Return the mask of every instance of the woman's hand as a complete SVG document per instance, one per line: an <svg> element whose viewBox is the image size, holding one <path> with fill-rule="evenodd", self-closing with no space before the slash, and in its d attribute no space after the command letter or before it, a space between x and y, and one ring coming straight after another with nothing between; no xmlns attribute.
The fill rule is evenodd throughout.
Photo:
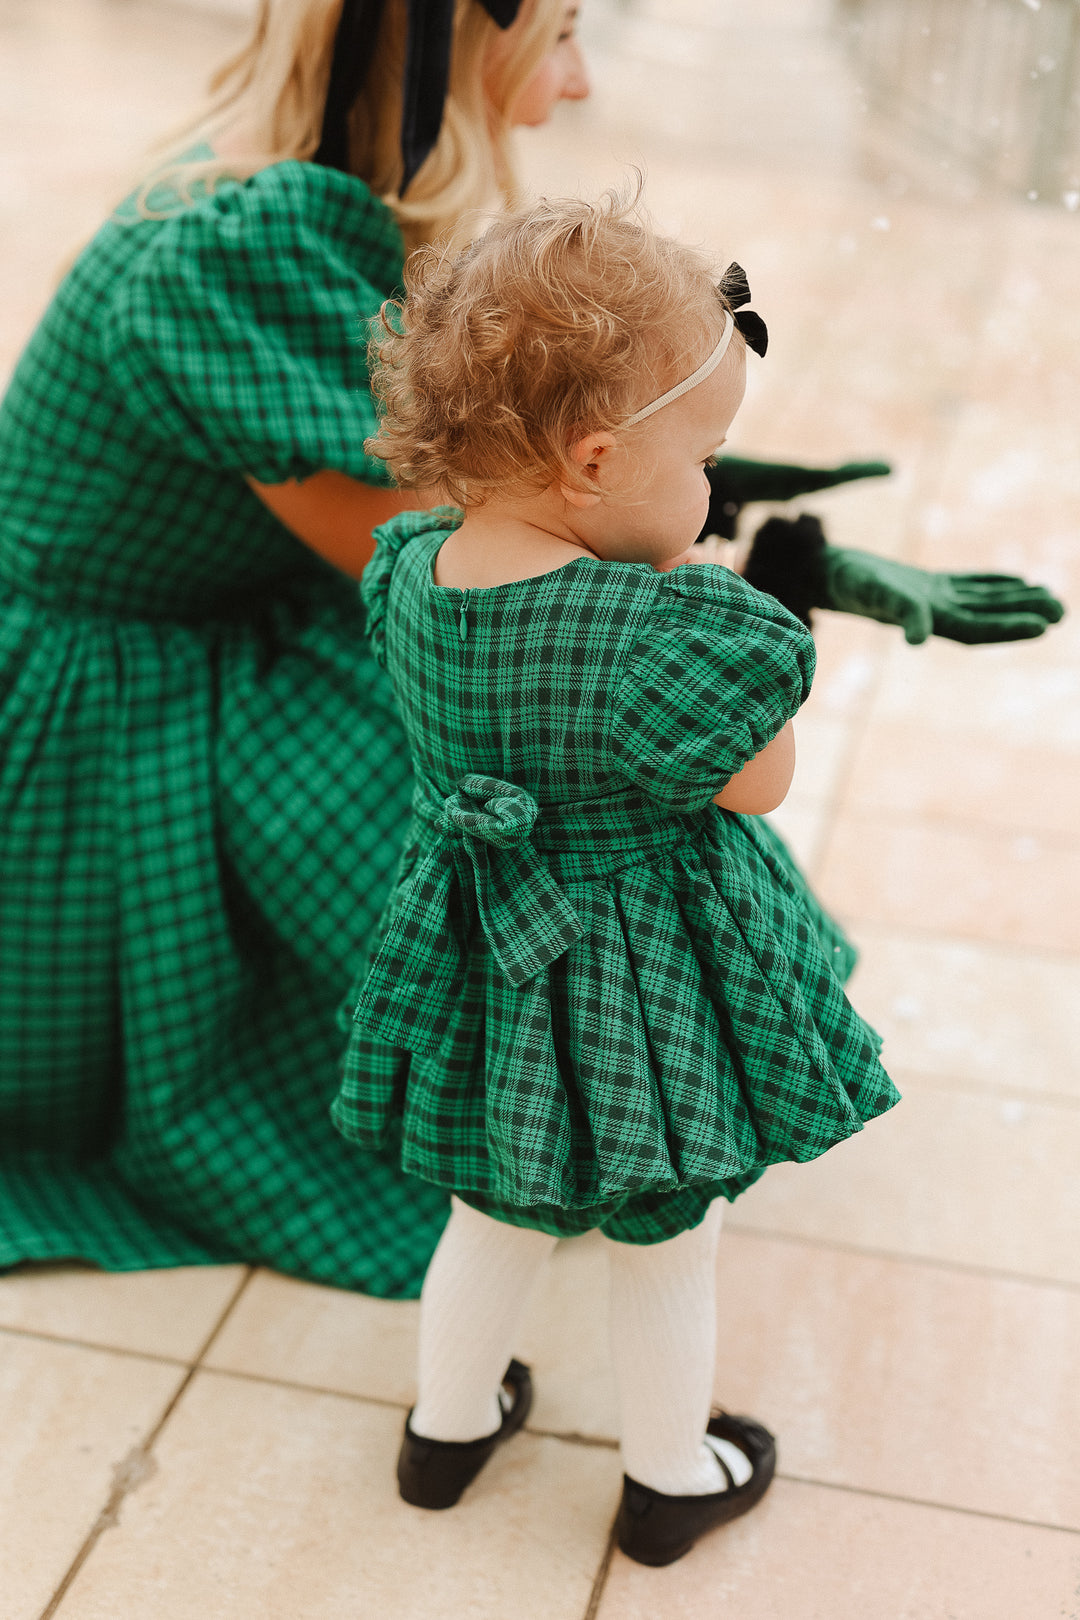
<svg viewBox="0 0 1080 1620"><path fill-rule="evenodd" d="M967 645L1034 639L1063 617L1065 606L1044 587L1030 584L1018 576L930 571L871 553L824 546L824 586L819 605L902 627L907 643L918 646L933 634Z"/></svg>
<svg viewBox="0 0 1080 1620"><path fill-rule="evenodd" d="M967 645L1022 640L1038 636L1063 616L1064 607L1049 590L1015 576L930 571L876 554L828 545L819 520L809 513L794 519L771 518L758 529L743 571L748 583L774 596L809 627L811 610L819 607L853 614L902 627L908 644L918 645L934 634Z"/></svg>
<svg viewBox="0 0 1080 1620"><path fill-rule="evenodd" d="M792 781L795 764L795 747L793 727L790 720L771 742L744 766L714 798L714 803L727 810L745 814L763 814L778 807L785 797Z"/></svg>
<svg viewBox="0 0 1080 1620"><path fill-rule="evenodd" d="M248 478L248 483L260 500L293 534L343 573L359 579L374 550L371 531L403 509L413 509L430 504L415 492L381 488L361 482L339 472L326 469L301 482L294 480L269 486Z"/></svg>

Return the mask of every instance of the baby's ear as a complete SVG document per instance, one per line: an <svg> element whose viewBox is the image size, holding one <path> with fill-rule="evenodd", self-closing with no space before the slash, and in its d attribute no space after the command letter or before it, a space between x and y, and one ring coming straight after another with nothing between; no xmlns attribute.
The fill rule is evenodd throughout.
<svg viewBox="0 0 1080 1620"><path fill-rule="evenodd" d="M561 494L568 504L578 508L587 508L595 505L602 499L599 484L603 462L615 447L616 439L611 433L605 431L586 434L570 446L570 459L580 465L587 478L598 487L593 491L586 491L560 481L559 488Z"/></svg>

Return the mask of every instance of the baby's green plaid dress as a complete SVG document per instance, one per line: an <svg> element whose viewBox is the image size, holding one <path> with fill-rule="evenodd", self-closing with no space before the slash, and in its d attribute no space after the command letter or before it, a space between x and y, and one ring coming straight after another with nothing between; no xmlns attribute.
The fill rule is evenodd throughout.
<svg viewBox="0 0 1080 1620"><path fill-rule="evenodd" d="M403 246L390 213L357 179L290 161L177 208L167 218L140 220L129 206L88 245L31 340L0 411L0 1263L78 1255L112 1268L243 1260L387 1296L415 1294L449 1208L445 1193L401 1173L396 1152L359 1156L334 1131L327 1113L339 1079L338 1005L384 904L408 821L409 758L387 681L368 653L358 589L292 538L245 485L245 475L271 483L330 468L385 484L385 468L362 451L376 418L367 384L364 320L400 282Z"/></svg>
<svg viewBox="0 0 1080 1620"><path fill-rule="evenodd" d="M773 1162L814 1158L893 1105L898 1096L878 1060L879 1040L852 1009L841 988L854 956L765 822L717 809L712 796L783 727L807 697L814 660L811 636L778 604L721 567L685 566L669 573L581 556L555 572L495 588L464 592L434 585L433 560L460 513L404 514L377 532L379 547L362 583L374 648L392 678L416 767L415 814L397 883L359 981L335 1122L347 1137L371 1149L400 1140L403 1167L503 1220L567 1236L596 1226L623 1242L655 1243L698 1223L712 1198L737 1196Z"/></svg>

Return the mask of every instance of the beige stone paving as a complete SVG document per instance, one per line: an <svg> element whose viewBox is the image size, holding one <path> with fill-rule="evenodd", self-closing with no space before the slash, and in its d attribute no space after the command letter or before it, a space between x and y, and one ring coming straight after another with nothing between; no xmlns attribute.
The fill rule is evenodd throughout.
<svg viewBox="0 0 1080 1620"><path fill-rule="evenodd" d="M89 1267L80 1269L46 1266L30 1268L5 1277L0 1285L0 1328L103 1346L189 1363L196 1359L247 1277L247 1267L179 1268L169 1271L105 1274Z"/></svg>
<svg viewBox="0 0 1080 1620"><path fill-rule="evenodd" d="M1080 1400L1072 1370L1080 1344L1080 1299L1075 1292L951 1263L928 1265L903 1257L858 1252L859 1234L834 1244L732 1228L721 1249L718 1397L735 1409L759 1412L780 1429L784 1470L799 1476L1069 1526L1080 1524L1080 1484L1071 1462L1080 1443ZM415 1307L384 1307L308 1285L260 1276L238 1306L207 1360L215 1367L401 1404L414 1398ZM614 1440L617 1418L606 1347L606 1273L601 1244L588 1239L561 1247L520 1334L521 1351L542 1371L532 1429ZM1000 1408L1025 1413L1025 1445L1020 1451L999 1444ZM392 1331L376 1340L370 1329L397 1310Z"/></svg>
<svg viewBox="0 0 1080 1620"><path fill-rule="evenodd" d="M780 1481L760 1509L711 1542L703 1541L673 1581L669 1572L646 1570L616 1555L596 1620L800 1620L973 1620L1057 1620L1074 1615L1078 1567L1075 1535L941 1511L913 1504Z"/></svg>
<svg viewBox="0 0 1080 1620"><path fill-rule="evenodd" d="M1080 1020L1062 1015L1063 1010L1080 1006L1080 961L1070 955L1026 952L1016 948L892 931L863 924L859 930L863 953L851 990L861 1009L885 1038L891 1062L909 1076L977 1086L1006 1097L1040 1091L1049 1096L1080 1097Z"/></svg>
<svg viewBox="0 0 1080 1620"><path fill-rule="evenodd" d="M808 1166L779 1165L739 1200L731 1225L1008 1272L1073 1285L1080 1283L1080 1245L1076 1240L1077 1165L1080 1152L1080 1112L1072 1101L1044 1103L1030 1095L985 1095L970 1087L926 1083L897 1072L905 1105Z"/></svg>
<svg viewBox="0 0 1080 1620"><path fill-rule="evenodd" d="M965 826L919 819L898 807L887 816L845 809L834 820L818 883L821 898L843 916L891 924L901 928L922 927L931 932L1075 953L1080 950L1080 836Z"/></svg>
<svg viewBox="0 0 1080 1620"><path fill-rule="evenodd" d="M905 647L898 632L822 614L817 683L801 722L797 782L776 819L865 950L852 995L883 1032L906 1102L821 1162L773 1171L733 1211L722 1250L719 1397L777 1427L783 1477L761 1509L666 1572L604 1559L618 1484L601 1247L589 1238L559 1250L520 1338L538 1373L532 1433L505 1450L454 1514L417 1515L392 1490L392 1459L411 1388L416 1305L381 1303L238 1267L121 1277L53 1269L0 1279L0 1615L3 1620L375 1620L869 1620L1067 1620L1080 1614L1078 1101L1080 976L1080 619L1022 648ZM745 263L773 339L767 363L755 368L733 448L825 461L863 454L895 459L894 478L807 500L836 539L933 566L1027 572L1076 597L1080 476L1075 449L1077 219L994 196L964 205L919 197L872 155L822 0L585 0L597 96L523 139L526 177L538 190L598 189L644 159L656 218ZM55 266L120 192L148 139L182 111L240 26L211 0L0 0L0 375L43 306Z"/></svg>
<svg viewBox="0 0 1080 1620"><path fill-rule="evenodd" d="M141 1470L129 1466L182 1383L184 1369L108 1351L0 1333L0 1611L6 1620L37 1620L109 1502L121 1476L135 1483Z"/></svg>
<svg viewBox="0 0 1080 1620"><path fill-rule="evenodd" d="M987 748L985 738L950 727L944 714L936 724L914 720L891 723L879 720L866 732L852 763L848 802L856 813L887 817L902 803L907 814L946 825L981 826L1026 834L1072 837L1076 829L1076 806L1080 798L1080 752L1049 749L1034 742L1011 747ZM1038 793L1023 792L1021 784L1038 782ZM801 751L806 755L807 739L800 735Z"/></svg>
<svg viewBox="0 0 1080 1620"><path fill-rule="evenodd" d="M377 1620L431 1620L432 1616L574 1620L584 1612L607 1537L621 1479L613 1452L527 1436L495 1457L478 1486L453 1514L417 1514L387 1488L400 1435L401 1411L204 1372L194 1382L156 1447L156 1473L125 1505L121 1531L106 1532L60 1607L65 1620L116 1620L117 1615L175 1620Z"/></svg>

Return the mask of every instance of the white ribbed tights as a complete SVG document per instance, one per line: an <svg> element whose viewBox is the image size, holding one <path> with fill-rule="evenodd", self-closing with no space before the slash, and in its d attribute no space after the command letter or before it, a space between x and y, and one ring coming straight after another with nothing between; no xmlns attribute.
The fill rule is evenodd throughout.
<svg viewBox="0 0 1080 1620"><path fill-rule="evenodd" d="M733 1445L704 1435L712 1397L716 1333L715 1260L723 1207L717 1201L699 1226L654 1246L607 1242L610 1270L610 1337L621 1417L623 1465L630 1477L665 1494L696 1495L723 1490L727 1484L716 1455L722 1455L738 1485L750 1476L749 1463ZM433 1439L462 1442L490 1434L500 1425L499 1390L527 1300L556 1240L546 1234L498 1222L454 1198L451 1217L427 1273L421 1298L419 1398L411 1416L412 1432Z"/></svg>

